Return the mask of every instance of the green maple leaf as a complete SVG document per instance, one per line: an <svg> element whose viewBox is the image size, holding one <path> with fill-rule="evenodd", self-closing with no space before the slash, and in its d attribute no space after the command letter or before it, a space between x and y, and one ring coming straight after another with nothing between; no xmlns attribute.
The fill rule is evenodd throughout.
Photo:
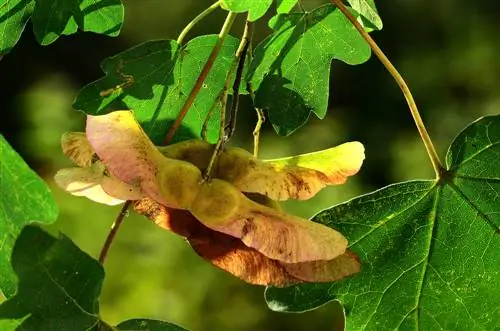
<svg viewBox="0 0 500 331"><path fill-rule="evenodd" d="M221 6L225 9L237 13L248 12L248 21L254 21L262 17L267 11L272 4L273 0L222 0Z"/></svg>
<svg viewBox="0 0 500 331"><path fill-rule="evenodd" d="M319 118L324 118L327 112L329 88L330 66L332 59L337 59L352 65L359 64L367 61L371 53L369 47L352 25L337 8L331 5L326 5L316 9L309 13L280 14L269 23L275 32L256 47L248 78L256 92L255 103L257 107L267 109L269 113L269 118L278 133L284 135L290 134L306 122L312 110Z"/></svg>
<svg viewBox="0 0 500 331"><path fill-rule="evenodd" d="M12 258L12 264L19 278L19 286L16 295L0 305L0 327L2 331L17 330L21 329L29 331L48 330L112 330L113 328L100 319L98 300L104 276L104 270L100 264L82 251L68 238L62 235L56 239L35 226L26 226L22 231L16 242ZM135 330L180 331L184 329L166 322L142 319L123 322L115 328L119 330Z"/></svg>
<svg viewBox="0 0 500 331"><path fill-rule="evenodd" d="M12 148L1 134L0 137L0 193L0 237L0 291L8 298L15 293L17 281L16 277L10 265L11 255L15 240L25 225L38 221L47 224L53 223L57 218L58 210L50 190L45 183L24 161Z"/></svg>
<svg viewBox="0 0 500 331"><path fill-rule="evenodd" d="M131 109L138 120L155 143L161 143L169 126L175 119L196 81L217 40L217 36L207 35L190 40L181 50L174 40L160 40L147 42L104 60L101 66L106 76L84 87L77 97L74 107L88 114L102 114L115 110ZM183 121L183 125L176 135L176 141L199 137L201 128L209 110L223 88L227 74L234 61L234 55L239 43L238 39L228 36L225 41L211 70L193 104ZM220 124L219 110L210 117L208 129L208 140L213 141L217 140Z"/></svg>
<svg viewBox="0 0 500 331"><path fill-rule="evenodd" d="M38 42L43 45L47 45L57 40L59 36L73 34L79 29L83 31L99 33L109 36L117 36L120 32L124 16L124 10L121 0L5 0L0 5L0 55L8 53L18 41L30 17L32 18L34 34Z"/></svg>
<svg viewBox="0 0 500 331"><path fill-rule="evenodd" d="M351 278L336 283L304 285L286 289L266 289L266 300L272 309L282 311L303 311L313 309L332 300L341 300L347 312L347 330L495 330L500 318L500 115L483 118L473 123L457 136L448 151L446 159L446 172L441 180L413 181L395 184L324 211L315 216L314 220L339 229L350 240L350 247L362 260L362 271Z"/></svg>

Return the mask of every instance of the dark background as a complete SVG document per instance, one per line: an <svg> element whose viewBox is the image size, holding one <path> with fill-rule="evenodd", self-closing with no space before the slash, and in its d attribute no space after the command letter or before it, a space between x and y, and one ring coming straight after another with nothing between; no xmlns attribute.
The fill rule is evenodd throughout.
<svg viewBox="0 0 500 331"><path fill-rule="evenodd" d="M211 1L124 0L126 16L122 34L115 39L88 33L62 37L49 47L37 45L29 23L17 47L0 61L1 132L37 172L49 182L61 209L59 222L48 229L53 232L60 230L67 234L87 253L97 256L108 229L117 212L116 208L103 207L85 199L68 196L53 184L52 177L58 169L70 164L60 152L59 139L63 132L83 129L84 115L71 109L71 104L79 88L103 75L98 64L105 58L146 40L162 38L176 39L185 24L209 5ZM500 3L493 0L470 1L460 0L420 1L376 1L384 26L383 30L372 35L409 84L431 136L442 159L452 138L469 123L483 115L498 113L500 108ZM131 317L154 317L172 321L194 330L333 330L335 323L335 305L328 305L314 312L300 315L280 314L268 311L262 297L263 288L248 285L214 268L197 257L182 239L159 229L137 216L131 216L127 220L106 262L107 275L101 300L101 317L112 324ZM326 190L309 202L285 204L285 208L301 216L310 216L319 210L352 197L397 181L432 177L433 172L402 95L395 83L376 58L372 57L367 63L353 67L334 60L332 68L329 116L322 122L314 118L291 137L277 137L266 124L262 141L262 157L276 157L312 151L350 140L359 140L365 144L367 159L360 174L345 186ZM234 144L250 148L255 115L244 99ZM218 10L199 24L188 37L219 32L225 13ZM255 39L262 40L270 31L264 20L258 22ZM326 1L305 0L305 7L311 9ZM235 24L232 34L239 37L242 27L242 19Z"/></svg>

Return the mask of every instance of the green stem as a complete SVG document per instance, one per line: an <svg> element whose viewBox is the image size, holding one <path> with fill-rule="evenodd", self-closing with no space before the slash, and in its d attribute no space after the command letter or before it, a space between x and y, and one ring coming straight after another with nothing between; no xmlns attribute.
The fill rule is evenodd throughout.
<svg viewBox="0 0 500 331"><path fill-rule="evenodd" d="M186 36L193 27L204 18L210 14L212 12L219 7L220 7L221 1L219 0L206 9L197 16L190 22L188 23L182 31L177 39L177 43L180 45L183 41Z"/></svg>
<svg viewBox="0 0 500 331"><path fill-rule="evenodd" d="M188 96L186 100L175 121L170 128L165 138L163 143L164 145L171 141L174 135L181 123L194 101L200 90L214 63L226 37L230 30L233 24L237 14L230 11L227 16L223 26L218 36L218 39L213 49L198 78Z"/></svg>
<svg viewBox="0 0 500 331"><path fill-rule="evenodd" d="M99 262L103 265L106 258L111 245L116 235L128 212L128 208L129 208L132 202L127 200L122 207L114 222L111 227L104 244L101 250L99 257Z"/></svg>
<svg viewBox="0 0 500 331"><path fill-rule="evenodd" d="M332 3L337 6L339 10L343 13L354 26L369 45L372 50L392 76L400 88L406 100L412 116L422 140L424 144L433 167L437 178L440 178L442 174L445 170L436 151L431 139L426 129L415 102L407 84L394 66L374 41L357 20L346 8L342 2L342 0L331 0Z"/></svg>

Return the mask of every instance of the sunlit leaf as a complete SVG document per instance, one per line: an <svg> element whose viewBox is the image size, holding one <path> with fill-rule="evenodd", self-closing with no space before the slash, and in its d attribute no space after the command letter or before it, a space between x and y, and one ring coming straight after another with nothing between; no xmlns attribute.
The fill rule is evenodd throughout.
<svg viewBox="0 0 500 331"><path fill-rule="evenodd" d="M277 0L277 13L280 14L285 14L287 13L297 4L298 0Z"/></svg>
<svg viewBox="0 0 500 331"><path fill-rule="evenodd" d="M306 122L311 111L321 119L326 115L328 103L330 71L331 60L336 59L352 65L363 63L370 57L370 48L353 26L338 9L331 5L325 5L307 13L300 13L284 14L274 17L270 24L274 33L257 46L249 73L249 78L256 92L255 103L257 107L268 109L269 118L278 133L284 135L290 134Z"/></svg>
<svg viewBox="0 0 500 331"><path fill-rule="evenodd" d="M124 16L124 9L121 0L85 0L81 1L77 0L36 0L34 10L32 16L33 28L36 38L40 44L45 45L52 43L61 35L66 35L75 33L79 29L83 31L104 34L110 36L117 36L120 32Z"/></svg>
<svg viewBox="0 0 500 331"><path fill-rule="evenodd" d="M265 295L271 309L283 311L301 311L313 309L334 299L340 300L347 310L347 330L457 330L494 330L500 318L500 226L500 115L480 119L461 132L450 146L446 159L446 172L440 181L415 181L395 184L324 211L315 216L313 220L332 226L346 234L351 243L350 247L362 260L362 271L351 279L329 284L309 284L283 290L269 288Z"/></svg>
<svg viewBox="0 0 500 331"><path fill-rule="evenodd" d="M121 0L8 0L4 0L0 5L0 55L8 53L15 45L19 39L30 16L32 20L35 37L40 44L45 45L52 43L61 36L76 33L79 29L86 32L92 32L116 37L120 32L124 17L124 10Z"/></svg>
<svg viewBox="0 0 500 331"><path fill-rule="evenodd" d="M131 109L152 140L158 145L162 142L168 129L184 104L215 44L217 36L207 35L190 40L180 51L177 42L170 40L157 40L144 43L107 59L102 62L101 66L106 76L84 87L80 92L74 104L75 108L91 115L101 114L120 109ZM236 38L228 36L201 90L186 116L180 129L174 139L178 141L200 136L201 129L209 111L223 88L229 69L233 63L235 53L239 43ZM219 110L217 109L210 118L207 134L210 141L215 141L220 127Z"/></svg>
<svg viewBox="0 0 500 331"><path fill-rule="evenodd" d="M248 12L248 21L254 21L258 19L264 15L272 4L273 0L222 0L222 7L233 12L241 13L244 12Z"/></svg>
<svg viewBox="0 0 500 331"><path fill-rule="evenodd" d="M53 223L57 219L58 210L49 188L11 147L1 134L0 136L0 250L0 289L6 297L12 296L16 289L17 280L10 264L12 250L17 236L25 225L35 222L41 222L47 224Z"/></svg>
<svg viewBox="0 0 500 331"><path fill-rule="evenodd" d="M0 4L0 56L8 53L15 46L19 39L33 11L35 4L35 0L3 0Z"/></svg>
<svg viewBox="0 0 500 331"><path fill-rule="evenodd" d="M354 10L361 14L363 19L365 19L374 27L379 30L381 30L383 26L382 20L381 19L376 8L374 0L348 0L348 2Z"/></svg>

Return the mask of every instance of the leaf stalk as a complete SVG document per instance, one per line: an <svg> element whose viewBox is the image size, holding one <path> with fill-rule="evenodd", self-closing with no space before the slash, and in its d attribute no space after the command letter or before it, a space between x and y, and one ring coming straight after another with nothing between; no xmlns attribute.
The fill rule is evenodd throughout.
<svg viewBox="0 0 500 331"><path fill-rule="evenodd" d="M128 212L128 209L131 205L132 201L126 201L122 207L113 224L112 225L104 243L99 256L99 264L103 265L108 253L112 243L113 243L115 237Z"/></svg>
<svg viewBox="0 0 500 331"><path fill-rule="evenodd" d="M184 39L186 36L194 26L211 13L216 9L220 7L221 3L221 0L219 0L210 6L198 15L191 21L186 25L179 35L177 39L177 43L180 45L182 44Z"/></svg>
<svg viewBox="0 0 500 331"><path fill-rule="evenodd" d="M198 78L188 96L182 108L179 112L176 119L170 128L163 142L164 145L171 141L175 133L182 122L182 121L189 110L199 92L214 63L226 37L228 34L236 18L237 14L233 12L229 12L222 28L218 36L217 41L208 58Z"/></svg>
<svg viewBox="0 0 500 331"><path fill-rule="evenodd" d="M400 88L406 100L412 116L431 162L437 178L440 179L445 170L436 151L431 139L426 129L415 102L408 86L398 71L382 51L371 37L364 29L354 16L353 14L348 11L341 0L330 0L347 18L354 26L369 45L372 50L394 79Z"/></svg>

